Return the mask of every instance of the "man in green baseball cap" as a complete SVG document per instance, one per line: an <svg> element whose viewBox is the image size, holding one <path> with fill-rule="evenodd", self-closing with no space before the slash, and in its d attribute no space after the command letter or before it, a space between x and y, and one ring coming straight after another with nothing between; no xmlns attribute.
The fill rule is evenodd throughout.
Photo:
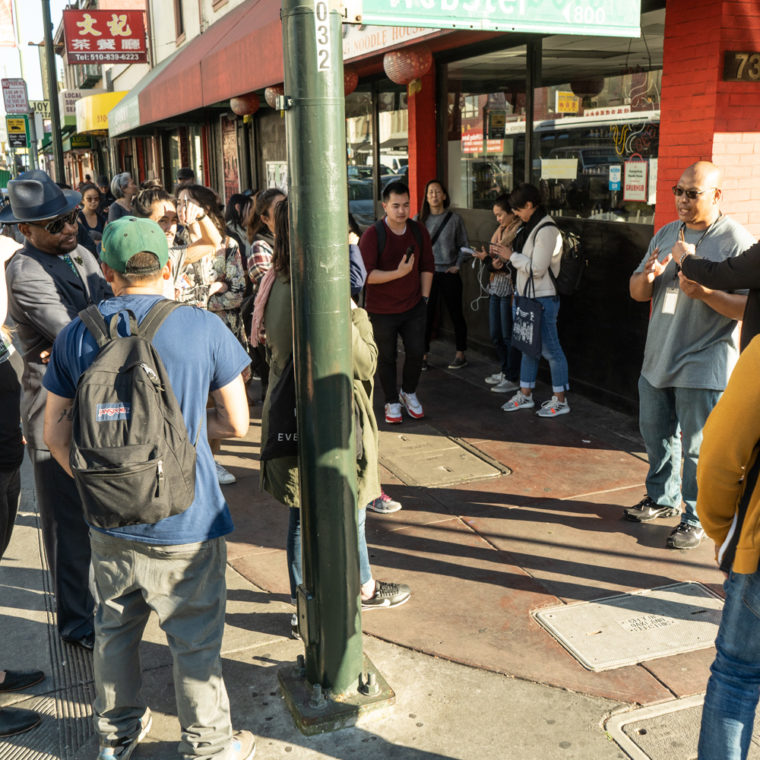
<svg viewBox="0 0 760 760"><path fill-rule="evenodd" d="M101 261L118 274L143 276L154 274L165 267L169 258L167 238L157 223L150 219L125 216L106 225L102 239Z"/></svg>
<svg viewBox="0 0 760 760"><path fill-rule="evenodd" d="M107 324L126 336L135 322L152 337L151 343L162 363L196 451L194 500L186 510L155 522L104 528L93 524L89 534L92 570L99 594L93 659L95 678L94 714L100 749L97 760L127 758L147 735L151 726L151 711L141 695L142 674L137 651L151 609L157 613L160 627L166 632L174 663L174 687L181 733L178 751L184 757L215 757L230 760L251 760L255 751L255 737L248 731L234 731L222 671L221 650L225 613L226 536L233 528L228 506L220 488L208 438L241 438L249 427L249 413L242 373L251 361L237 339L214 313L187 305L177 305L151 333L143 324L153 309L168 312L163 296L172 281L166 236L155 221L126 216L106 225L102 240L101 267L115 295L96 306ZM58 334L46 374L45 442L56 461L71 475L73 409L80 378L93 364L99 352L97 340L78 316ZM115 403L97 405L95 425L111 425L135 413L134 405L115 393ZM209 396L214 400L213 408L206 409Z"/></svg>

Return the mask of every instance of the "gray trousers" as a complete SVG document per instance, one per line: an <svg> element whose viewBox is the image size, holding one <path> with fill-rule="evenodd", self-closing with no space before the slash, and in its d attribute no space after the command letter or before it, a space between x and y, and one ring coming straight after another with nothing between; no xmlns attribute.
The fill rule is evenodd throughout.
<svg viewBox="0 0 760 760"><path fill-rule="evenodd" d="M91 530L90 537L94 575L99 600L95 617L94 671L96 692L94 707L96 728L102 742L113 742L135 734L138 721L147 708L141 693L142 678L139 645L151 610L156 613L172 654L174 686L181 732L179 751L183 758L224 757L229 749L232 736L229 702L222 675L221 650L226 600L226 543L224 537L193 544L164 546L117 538Z"/></svg>

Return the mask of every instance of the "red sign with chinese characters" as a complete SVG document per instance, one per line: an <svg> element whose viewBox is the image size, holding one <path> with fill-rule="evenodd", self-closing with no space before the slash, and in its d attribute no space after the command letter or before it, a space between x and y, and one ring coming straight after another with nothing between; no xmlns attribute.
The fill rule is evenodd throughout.
<svg viewBox="0 0 760 760"><path fill-rule="evenodd" d="M144 11L128 10L63 10L63 16L68 64L102 63L132 63L147 62L147 56Z"/></svg>

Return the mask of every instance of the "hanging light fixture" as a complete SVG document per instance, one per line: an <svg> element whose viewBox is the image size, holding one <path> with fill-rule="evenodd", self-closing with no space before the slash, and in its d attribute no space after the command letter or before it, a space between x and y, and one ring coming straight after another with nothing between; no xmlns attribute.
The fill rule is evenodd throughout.
<svg viewBox="0 0 760 760"><path fill-rule="evenodd" d="M271 108L276 109L276 100L278 96L284 96L284 85L274 85L266 88L264 93L265 101Z"/></svg>
<svg viewBox="0 0 760 760"><path fill-rule="evenodd" d="M258 109L260 105L260 99L258 93L251 92L244 95L234 97L230 99L230 108L236 115L243 116L253 115Z"/></svg>
<svg viewBox="0 0 760 760"><path fill-rule="evenodd" d="M426 45L418 45L413 47L387 52L383 58L383 66L386 74L390 80L397 84L409 84L427 74L432 65L433 57L430 48Z"/></svg>

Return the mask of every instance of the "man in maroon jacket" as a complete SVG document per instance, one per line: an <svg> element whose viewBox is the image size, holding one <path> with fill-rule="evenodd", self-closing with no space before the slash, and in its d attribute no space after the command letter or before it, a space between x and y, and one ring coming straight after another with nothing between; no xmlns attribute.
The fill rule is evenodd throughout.
<svg viewBox="0 0 760 760"><path fill-rule="evenodd" d="M359 243L367 272L365 305L370 317L378 350L378 375L385 398L385 418L388 423L402 423L402 405L411 418L418 419L424 417L424 411L415 393L421 372L425 346L426 305L433 280L434 260L430 237L425 227L410 219L410 198L408 186L401 182L390 182L382 193L385 218L366 230ZM403 341L405 356L400 392L396 380L397 338L400 334Z"/></svg>

